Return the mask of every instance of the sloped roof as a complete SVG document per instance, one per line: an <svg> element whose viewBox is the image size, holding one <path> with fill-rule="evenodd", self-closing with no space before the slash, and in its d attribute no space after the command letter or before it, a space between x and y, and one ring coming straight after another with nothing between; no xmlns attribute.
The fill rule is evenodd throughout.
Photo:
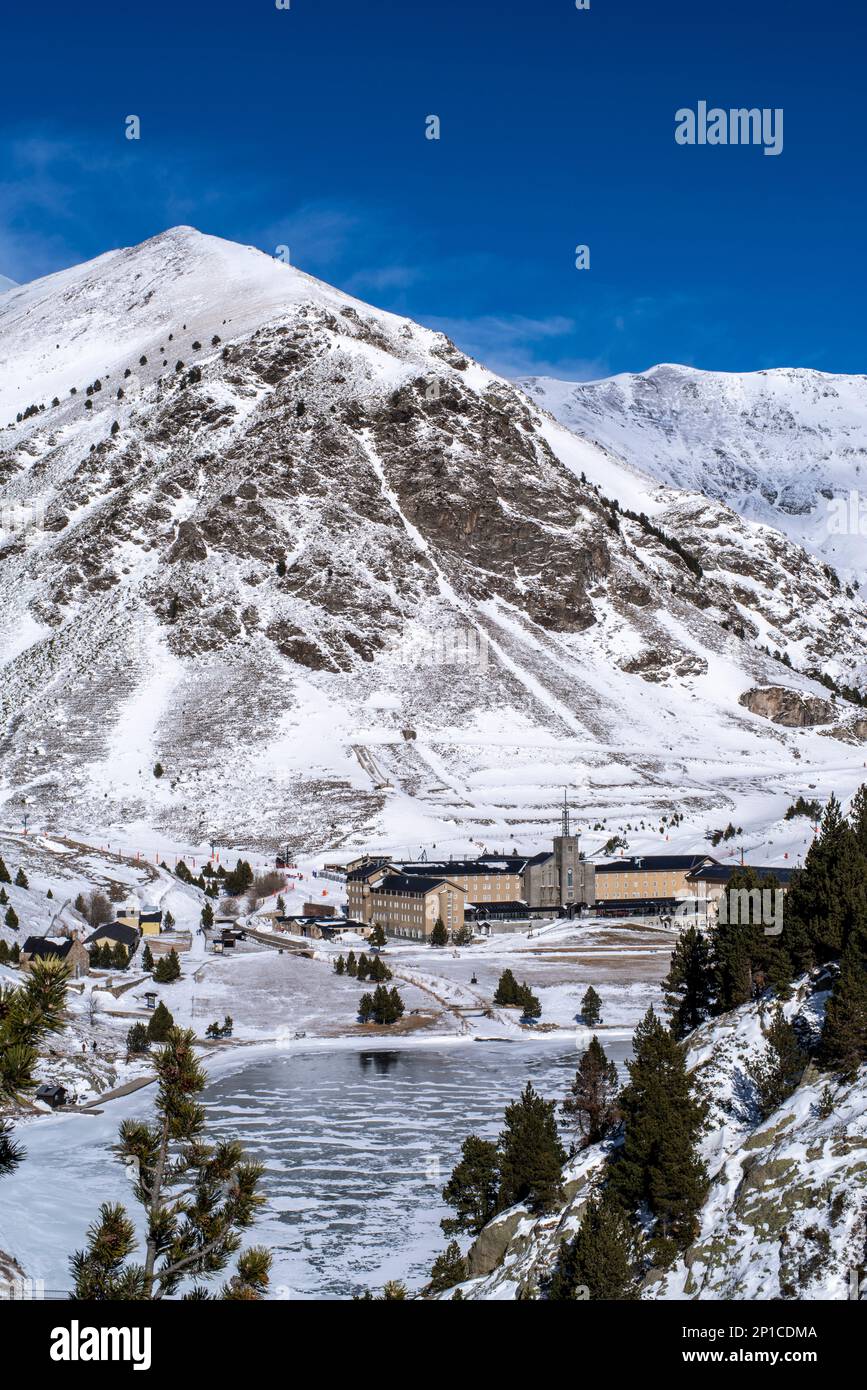
<svg viewBox="0 0 867 1390"><path fill-rule="evenodd" d="M39 959L54 958L64 959L74 944L71 938L58 939L33 936L27 939L21 949L23 954Z"/></svg>
<svg viewBox="0 0 867 1390"><path fill-rule="evenodd" d="M704 854L690 854L686 855L643 855L619 859L595 866L596 874L631 872L689 871L708 863L714 864L718 862L712 856Z"/></svg>
<svg viewBox="0 0 867 1390"><path fill-rule="evenodd" d="M760 882L770 878L775 878L781 886L789 883L797 870L792 868L783 868L774 866L740 865L728 865L715 864L699 867L687 875L690 882L728 883L734 874L743 871L751 871L756 874Z"/></svg>
<svg viewBox="0 0 867 1390"><path fill-rule="evenodd" d="M497 873L521 874L528 863L527 856L495 855L488 855L474 859L460 860L412 861L400 862L396 866L403 875L428 877L433 874L440 874L446 878L457 874L469 876L490 876Z"/></svg>
<svg viewBox="0 0 867 1390"><path fill-rule="evenodd" d="M374 860L355 869L347 871L346 876L346 882L352 881L365 880L375 873L390 865L390 861L386 858Z"/></svg>
<svg viewBox="0 0 867 1390"><path fill-rule="evenodd" d="M101 940L108 940L119 942L131 950L138 943L139 933L137 929L120 922L115 921L96 928L92 934L86 939L85 944L89 945Z"/></svg>
<svg viewBox="0 0 867 1390"><path fill-rule="evenodd" d="M430 876L399 874L392 874L387 876L378 883L373 891L408 894L423 894L433 890L450 881L444 876ZM455 883L454 887L459 888Z"/></svg>

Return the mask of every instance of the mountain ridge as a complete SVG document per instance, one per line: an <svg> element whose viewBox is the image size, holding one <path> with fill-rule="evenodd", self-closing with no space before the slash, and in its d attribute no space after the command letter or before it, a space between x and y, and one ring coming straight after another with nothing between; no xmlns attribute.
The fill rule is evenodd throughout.
<svg viewBox="0 0 867 1390"><path fill-rule="evenodd" d="M867 534L867 503L861 507L862 524L853 530L846 505L853 493L861 500L867 479L867 376L822 373L809 368L777 368L745 373L707 371L675 364L659 364L642 373L623 373L588 383L537 377L521 378L520 385L559 420L583 436L593 438L628 463L641 459L643 470L665 485L690 489L726 503L746 519L772 525L819 558L837 568L845 580L867 581L863 542Z"/></svg>
<svg viewBox="0 0 867 1390"><path fill-rule="evenodd" d="M0 708L6 807L24 795L36 814L83 828L148 827L188 839L316 844L494 843L550 835L565 784L584 820L658 818L680 804L691 844L705 821L751 801L757 828L771 821L795 848L781 814L807 778L845 794L855 775L839 742L858 715L803 672L816 668L849 685L863 681L864 605L786 537L698 494L669 488L559 424L517 388L466 357L443 335L370 307L256 251L181 228L35 283L0 301L0 481L6 525L0 541ZM744 708L743 694L780 684L822 704L821 727L785 728ZM470 664L453 661L454 633L471 642Z"/></svg>

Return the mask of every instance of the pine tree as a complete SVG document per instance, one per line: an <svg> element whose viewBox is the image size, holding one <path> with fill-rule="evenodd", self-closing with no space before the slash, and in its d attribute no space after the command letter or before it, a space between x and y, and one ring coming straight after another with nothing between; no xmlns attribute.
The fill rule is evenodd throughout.
<svg viewBox="0 0 867 1390"><path fill-rule="evenodd" d="M493 997L494 1003L505 1006L519 1003L519 987L511 970L506 968L501 975Z"/></svg>
<svg viewBox="0 0 867 1390"><path fill-rule="evenodd" d="M181 977L181 969L179 959L176 951L173 946L168 954L160 957L154 968L152 977L155 982L162 983L171 983Z"/></svg>
<svg viewBox="0 0 867 1390"><path fill-rule="evenodd" d="M725 924L715 928L713 936L713 976L715 992L714 1014L727 1013L752 999L753 990L751 957L744 929L738 926Z"/></svg>
<svg viewBox="0 0 867 1390"><path fill-rule="evenodd" d="M430 1280L423 1293L429 1296L444 1292L463 1282L467 1277L467 1266L457 1241L451 1241L444 1252L437 1256L432 1266Z"/></svg>
<svg viewBox="0 0 867 1390"><path fill-rule="evenodd" d="M823 1066L847 1079L854 1078L859 1068L867 1059L867 914L863 914L851 932L842 956L839 971L826 1007L820 1050L820 1059Z"/></svg>
<svg viewBox="0 0 867 1390"><path fill-rule="evenodd" d="M0 986L0 1103L16 1097L35 1086L33 1073L38 1060L38 1044L49 1034L59 1032L64 1026L66 1015L66 994L69 970L60 960L32 960L25 982L19 986Z"/></svg>
<svg viewBox="0 0 867 1390"><path fill-rule="evenodd" d="M11 1127L8 1121L0 1120L0 1177L7 1175L13 1171L22 1161L25 1156L25 1151L11 1137Z"/></svg>
<svg viewBox="0 0 867 1390"><path fill-rule="evenodd" d="M0 905L6 906L9 900L5 888L0 887Z"/></svg>
<svg viewBox="0 0 867 1390"><path fill-rule="evenodd" d="M698 1213L708 1186L707 1172L697 1150L706 1108L695 1096L693 1083L687 1072L683 1049L650 1009L634 1033L633 1060L627 1064L630 1078L618 1101L625 1124L624 1142L611 1169L611 1189L631 1215L643 1208L656 1220L657 1252L665 1257L688 1244L695 1231Z"/></svg>
<svg viewBox="0 0 867 1390"><path fill-rule="evenodd" d="M378 921L374 923L369 939L371 945L380 949L386 946L387 942L386 934L381 924Z"/></svg>
<svg viewBox="0 0 867 1390"><path fill-rule="evenodd" d="M747 1073L755 1084L757 1103L762 1119L766 1119L774 1111L794 1092L802 1077L807 1059L799 1044L794 1027L786 1020L779 1005L775 1010L771 1024L765 1032L767 1047L764 1057L747 1066Z"/></svg>
<svg viewBox="0 0 867 1390"><path fill-rule="evenodd" d="M161 1000L148 1020L147 1029L147 1038L153 1042L166 1042L174 1026L174 1021L170 1012Z"/></svg>
<svg viewBox="0 0 867 1390"><path fill-rule="evenodd" d="M350 950L347 957L346 964L346 974L351 977L355 978L357 975L357 962L354 951Z"/></svg>
<svg viewBox="0 0 867 1390"><path fill-rule="evenodd" d="M224 883L224 890L228 895L233 897L243 895L252 885L254 881L254 875L250 864L246 861L239 859L236 864L235 869L225 874Z"/></svg>
<svg viewBox="0 0 867 1390"><path fill-rule="evenodd" d="M210 902L206 902L202 908L200 916L200 925L207 930L213 927L214 919L213 909Z"/></svg>
<svg viewBox="0 0 867 1390"><path fill-rule="evenodd" d="M669 972L663 983L666 1007L670 1015L670 1025L675 1038L683 1039L710 1015L713 996L710 944L704 934L695 926L690 926L680 935L672 954Z"/></svg>
<svg viewBox="0 0 867 1390"><path fill-rule="evenodd" d="M129 963L129 956L126 948L123 943L117 941L111 953L111 966L121 970L125 970Z"/></svg>
<svg viewBox="0 0 867 1390"><path fill-rule="evenodd" d="M356 973L356 978L362 982L368 978L369 970L369 963L366 953L362 952L358 959Z"/></svg>
<svg viewBox="0 0 867 1390"><path fill-rule="evenodd" d="M853 798L849 814L849 821L855 840L857 850L863 860L867 863L867 782L859 788Z"/></svg>
<svg viewBox="0 0 867 1390"><path fill-rule="evenodd" d="M405 1011L404 1001L395 986L387 994L388 1002L386 1008L386 1015L382 1021L390 1024L398 1021L403 1015ZM377 988L383 988L384 991L384 985Z"/></svg>
<svg viewBox="0 0 867 1390"><path fill-rule="evenodd" d="M839 801L832 795L822 817L820 833L811 845L802 870L793 877L786 899L785 910L785 936L796 967L803 970L839 957L844 947L854 920L863 909L865 901L865 862L861 844L862 825L854 828L843 818ZM860 818L861 806L860 800L855 812Z"/></svg>
<svg viewBox="0 0 867 1390"><path fill-rule="evenodd" d="M140 1022L132 1024L127 1034L126 1046L127 1056L135 1056L144 1053L148 1050L150 1041L147 1026Z"/></svg>
<svg viewBox="0 0 867 1390"><path fill-rule="evenodd" d="M519 996L518 1001L522 1010L522 1019L534 1020L540 1017L542 1012L540 1000L524 982L519 987Z"/></svg>
<svg viewBox="0 0 867 1390"><path fill-rule="evenodd" d="M776 895L780 885L772 875L761 879L751 866L743 866L733 872L727 884L726 893L729 907L733 909L737 894L751 894L746 921L719 921L711 934L710 943L713 999L710 1008L711 1014L716 1015L730 1011L772 987L780 998L788 998L795 972L794 955L805 949L796 944L804 938L795 921L791 923L787 904L784 933L778 935L766 930L767 924L763 921L765 894ZM776 908L777 899L774 895L770 900Z"/></svg>
<svg viewBox="0 0 867 1390"><path fill-rule="evenodd" d="M587 1027L596 1027L601 1021L601 998L592 986L588 986L582 1000L581 1009L582 1020Z"/></svg>
<svg viewBox="0 0 867 1390"><path fill-rule="evenodd" d="M548 1289L548 1298L554 1300L570 1300L619 1301L636 1299L638 1295L634 1234L623 1210L605 1196L588 1202L578 1231L572 1240L562 1242L555 1270Z"/></svg>
<svg viewBox="0 0 867 1390"><path fill-rule="evenodd" d="M166 932L170 932L175 926L175 919L170 910L167 910L164 915L163 923L163 927Z"/></svg>
<svg viewBox="0 0 867 1390"><path fill-rule="evenodd" d="M5 940L6 939L0 939L0 964L8 964L9 958L9 948Z"/></svg>
<svg viewBox="0 0 867 1390"><path fill-rule="evenodd" d="M23 869L19 867L14 880L15 885L25 889L29 888L29 882Z"/></svg>
<svg viewBox="0 0 867 1390"><path fill-rule="evenodd" d="M390 1280L385 1283L380 1301L402 1301L407 1299L408 1293L405 1285L402 1281Z"/></svg>
<svg viewBox="0 0 867 1390"><path fill-rule="evenodd" d="M147 973L152 972L154 965L154 961L151 949L149 944L145 942L142 952L141 963L142 970Z"/></svg>
<svg viewBox="0 0 867 1390"><path fill-rule="evenodd" d="M18 929L19 924L19 920L13 906L10 905L7 909L4 920L7 927L14 931Z"/></svg>
<svg viewBox="0 0 867 1390"><path fill-rule="evenodd" d="M379 1025L389 1025L395 1023L402 1017L405 1010L404 1003L396 987L389 991L380 983L372 994L363 994L359 1006L359 1015L362 1022L373 1022Z"/></svg>
<svg viewBox="0 0 867 1390"><path fill-rule="evenodd" d="M0 883L11 883L11 878L8 869L1 855L0 857Z"/></svg>
<svg viewBox="0 0 867 1390"><path fill-rule="evenodd" d="M595 1035L580 1060L569 1094L561 1106L562 1113L578 1132L580 1148L602 1141L611 1133L619 1121L617 1105L618 1077L616 1064L608 1059L598 1039Z"/></svg>
<svg viewBox="0 0 867 1390"><path fill-rule="evenodd" d="M499 1184L499 1154L495 1143L470 1135L463 1142L460 1158L442 1192L443 1201L457 1214L440 1222L446 1236L462 1233L477 1235L497 1211Z"/></svg>
<svg viewBox="0 0 867 1390"><path fill-rule="evenodd" d="M117 1153L135 1175L134 1194L144 1210L146 1229L143 1262L136 1261L137 1243L135 1228L122 1206L104 1204L88 1233L88 1245L70 1260L75 1298L79 1300L156 1300L177 1293L186 1281L221 1273L239 1248L241 1234L252 1225L264 1200L259 1191L262 1166L248 1162L237 1141L207 1142L204 1110L197 1100L208 1079L195 1056L194 1033L174 1030L154 1060L158 1086L154 1123L128 1119L120 1125ZM258 1247L241 1254L236 1271L219 1294L220 1299L261 1299L269 1281L270 1255ZM194 1284L185 1297L208 1298L207 1287Z"/></svg>
<svg viewBox="0 0 867 1390"><path fill-rule="evenodd" d="M334 963L333 969L335 974L342 976L345 972L346 964L342 954L337 957Z"/></svg>
<svg viewBox="0 0 867 1390"><path fill-rule="evenodd" d="M446 947L449 939L447 930L443 922L441 917L437 917L430 939L430 946L439 948Z"/></svg>
<svg viewBox="0 0 867 1390"><path fill-rule="evenodd" d="M567 1157L558 1136L555 1116L556 1102L543 1100L529 1082L519 1100L506 1107L504 1129L499 1138L500 1160L500 1182L499 1203L504 1208L523 1201L534 1211L544 1211L553 1206L561 1194L562 1167Z"/></svg>

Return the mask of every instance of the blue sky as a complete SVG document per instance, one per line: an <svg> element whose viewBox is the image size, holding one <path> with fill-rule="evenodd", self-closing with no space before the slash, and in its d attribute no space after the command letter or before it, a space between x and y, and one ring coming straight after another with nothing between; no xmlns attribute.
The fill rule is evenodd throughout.
<svg viewBox="0 0 867 1390"><path fill-rule="evenodd" d="M0 273L23 281L184 223L273 252L288 243L295 264L359 296L449 332L461 346L508 375L536 371L578 378L676 361L725 371L792 365L864 372L865 272L865 21L860 0L737 0L591 0L590 11L577 11L574 0L293 0L287 12L268 0L71 4L47 0L7 13L0 48ZM712 106L784 108L785 144L777 159L754 147L681 147L674 141L675 111L704 100ZM126 141L124 121L132 113L142 118L142 140ZM435 113L441 119L441 140L425 140L425 119ZM590 246L590 271L574 269L577 244Z"/></svg>

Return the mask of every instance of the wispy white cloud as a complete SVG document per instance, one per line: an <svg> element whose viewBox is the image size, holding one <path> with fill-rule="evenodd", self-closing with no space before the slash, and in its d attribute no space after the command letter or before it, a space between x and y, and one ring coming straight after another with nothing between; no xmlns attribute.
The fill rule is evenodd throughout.
<svg viewBox="0 0 867 1390"><path fill-rule="evenodd" d="M574 319L560 314L537 318L518 314L485 314L477 317L443 317L419 316L426 325L444 333L465 351L499 374L511 378L528 375L551 375L585 380L607 375L610 369L606 361L596 358L584 358L567 351L562 355L550 355L550 344L572 337L579 328Z"/></svg>

